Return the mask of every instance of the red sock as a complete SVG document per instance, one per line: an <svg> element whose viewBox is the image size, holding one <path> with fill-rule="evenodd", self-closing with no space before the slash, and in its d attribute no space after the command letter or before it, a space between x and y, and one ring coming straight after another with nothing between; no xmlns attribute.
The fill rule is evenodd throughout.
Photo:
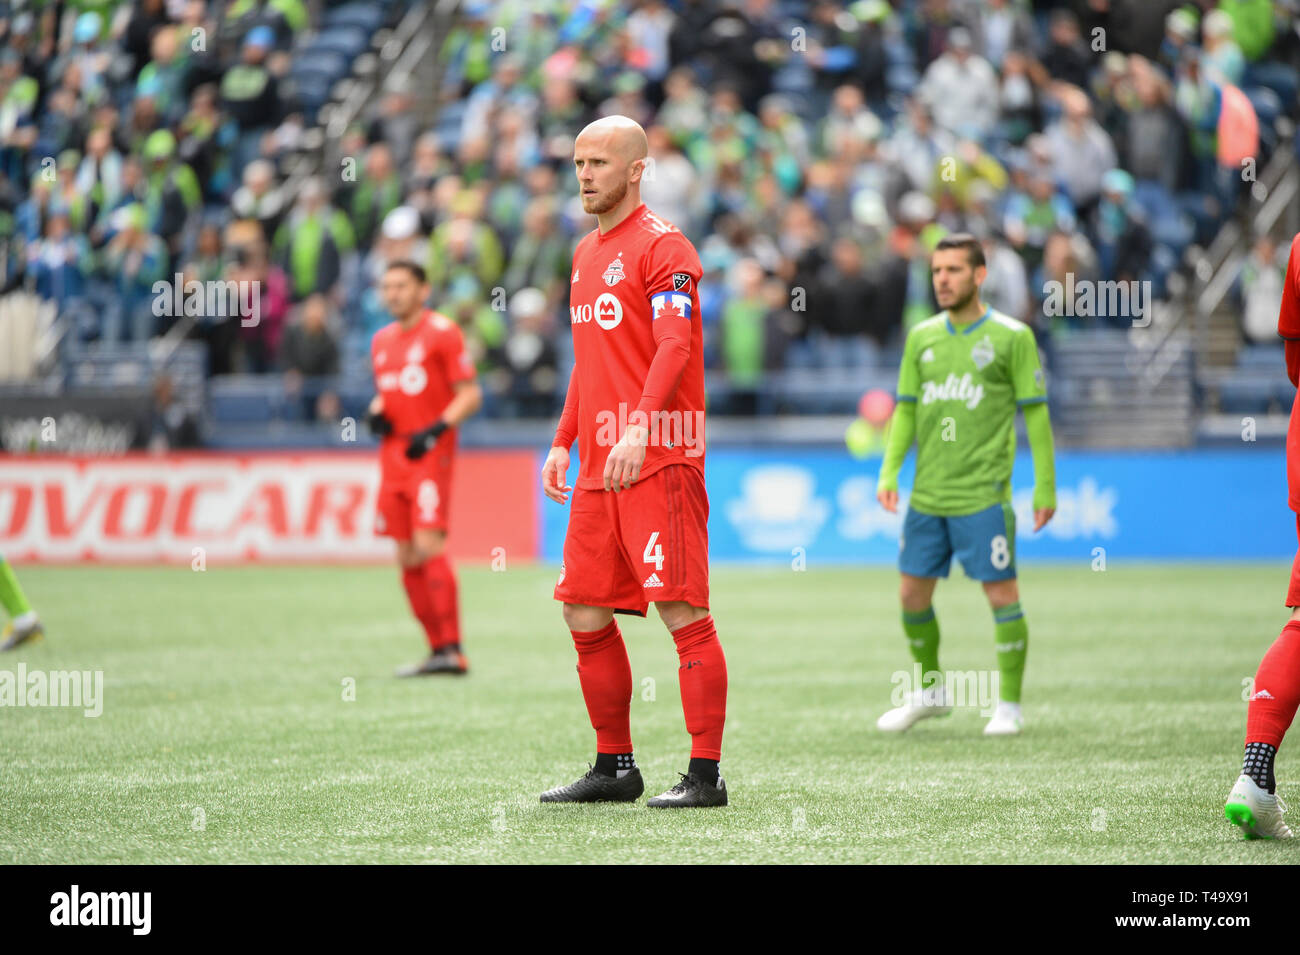
<svg viewBox="0 0 1300 955"><path fill-rule="evenodd" d="M424 564L425 580L433 615L436 622L436 639L431 645L435 651L445 647L460 644L458 601L458 585L449 560L444 554L430 559Z"/></svg>
<svg viewBox="0 0 1300 955"><path fill-rule="evenodd" d="M726 707L727 685L726 661L711 615L671 632L679 654L679 682L686 725L692 739L691 757L718 761L720 757Z"/></svg>
<svg viewBox="0 0 1300 955"><path fill-rule="evenodd" d="M617 622L613 621L599 631L571 631L578 657L577 669L584 698L591 722L597 736L597 752L611 754L629 753L633 750L630 732L630 706L632 694L632 677L629 658Z"/></svg>
<svg viewBox="0 0 1300 955"><path fill-rule="evenodd" d="M1263 657L1255 677L1254 691L1248 707L1246 743L1263 742L1278 748L1300 705L1300 621L1291 621L1284 626L1279 636Z"/></svg>
<svg viewBox="0 0 1300 955"><path fill-rule="evenodd" d="M425 630L427 641L431 649L436 647L439 625L433 610L428 587L426 583L424 564L411 568L403 568L402 580L413 614Z"/></svg>

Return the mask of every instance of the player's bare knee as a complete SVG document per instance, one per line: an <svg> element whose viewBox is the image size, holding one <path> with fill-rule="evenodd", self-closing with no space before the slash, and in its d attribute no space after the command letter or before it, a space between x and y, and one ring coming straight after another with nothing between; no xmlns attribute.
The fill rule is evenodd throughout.
<svg viewBox="0 0 1300 955"><path fill-rule="evenodd" d="M708 609L696 607L685 601L661 601L655 603L656 610L666 627L671 631L676 630L702 619L710 614Z"/></svg>
<svg viewBox="0 0 1300 955"><path fill-rule="evenodd" d="M931 604L935 583L933 579L912 577L904 574L901 579L899 592L900 600L903 609L908 612L918 612L926 610Z"/></svg>
<svg viewBox="0 0 1300 955"><path fill-rule="evenodd" d="M1019 602L1017 579L1013 578L1009 580L985 582L983 586L991 607L998 608Z"/></svg>
<svg viewBox="0 0 1300 955"><path fill-rule="evenodd" d="M603 629L613 620L613 612L608 608L596 607L588 605L584 605L565 603L563 607L563 617L566 625L571 631L588 632Z"/></svg>

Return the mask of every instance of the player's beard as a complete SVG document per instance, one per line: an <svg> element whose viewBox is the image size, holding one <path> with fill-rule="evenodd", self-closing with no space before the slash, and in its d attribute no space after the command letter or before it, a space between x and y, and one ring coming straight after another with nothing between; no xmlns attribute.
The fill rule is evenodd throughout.
<svg viewBox="0 0 1300 955"><path fill-rule="evenodd" d="M604 196L597 195L589 200L584 198L584 208L587 213L594 215L601 215L608 212L622 202L627 193L628 185L626 181L620 181L617 186Z"/></svg>
<svg viewBox="0 0 1300 955"><path fill-rule="evenodd" d="M977 287L972 285L968 291L963 295L959 295L950 305L946 306L946 310L950 312L959 312L967 307L975 297L978 291Z"/></svg>

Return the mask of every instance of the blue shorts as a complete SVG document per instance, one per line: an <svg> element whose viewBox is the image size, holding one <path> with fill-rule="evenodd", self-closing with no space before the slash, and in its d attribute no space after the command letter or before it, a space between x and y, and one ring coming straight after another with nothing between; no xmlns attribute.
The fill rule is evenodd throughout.
<svg viewBox="0 0 1300 955"><path fill-rule="evenodd" d="M1015 516L1011 505L1000 503L970 515L943 517L922 513L909 506L900 540L899 570L911 576L930 578L948 576L952 558L956 555L969 578L984 582L1015 579Z"/></svg>

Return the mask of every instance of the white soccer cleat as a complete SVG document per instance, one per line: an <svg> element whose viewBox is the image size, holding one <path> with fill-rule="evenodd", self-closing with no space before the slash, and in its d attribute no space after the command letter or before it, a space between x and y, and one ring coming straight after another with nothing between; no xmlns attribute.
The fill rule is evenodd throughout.
<svg viewBox="0 0 1300 955"><path fill-rule="evenodd" d="M949 715L952 709L945 686L941 685L928 689L911 691L906 695L904 704L888 711L879 718L876 725L878 730L889 732L903 732L919 721L928 718Z"/></svg>
<svg viewBox="0 0 1300 955"><path fill-rule="evenodd" d="M1293 834L1281 816L1288 808L1279 795L1269 793L1248 776L1243 774L1237 780L1228 798L1224 811L1228 821L1240 827L1246 839L1291 839Z"/></svg>
<svg viewBox="0 0 1300 955"><path fill-rule="evenodd" d="M983 733L990 736L1017 735L1023 731L1023 719L1020 707L1018 703L999 702L993 715L985 727Z"/></svg>

